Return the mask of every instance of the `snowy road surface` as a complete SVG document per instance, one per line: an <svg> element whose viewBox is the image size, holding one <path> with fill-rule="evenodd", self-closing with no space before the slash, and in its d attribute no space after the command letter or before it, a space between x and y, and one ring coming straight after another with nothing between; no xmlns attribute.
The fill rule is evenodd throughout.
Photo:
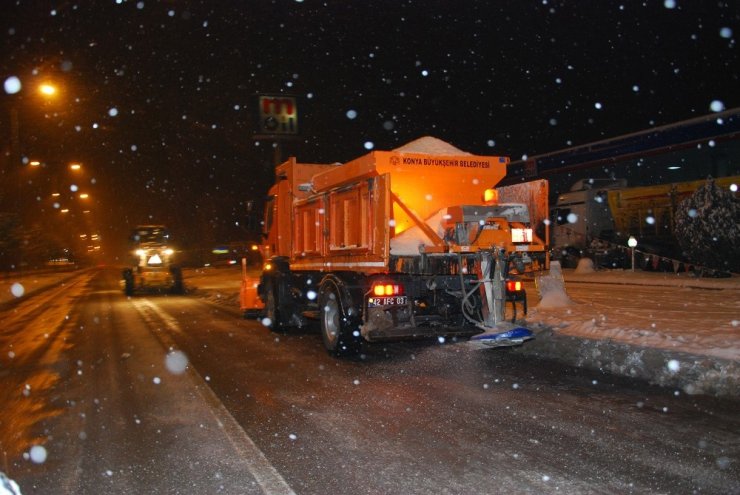
<svg viewBox="0 0 740 495"><path fill-rule="evenodd" d="M131 302L122 298L115 279L92 272L22 304L6 314L0 341L4 350L0 380L3 408L0 438L9 473L20 468L21 479L16 477L24 493L98 494L103 493L293 493L288 486L215 397L197 373L168 359L169 333L177 330L176 322L150 321L151 305L145 300ZM18 466L19 455L27 461Z"/></svg>
<svg viewBox="0 0 740 495"><path fill-rule="evenodd" d="M608 371L625 376L642 378L653 383L681 388L686 393L740 396L740 284L737 278L705 279L692 277L687 274L636 272L614 270L582 273L566 272L565 292L545 290L540 302L534 289L529 292L531 311L527 318L530 326L544 330L532 344L519 349L524 353L545 356L582 367Z"/></svg>
<svg viewBox="0 0 740 495"><path fill-rule="evenodd" d="M4 406L0 434L5 460L3 469L20 483L24 493L481 493L735 493L740 485L740 419L736 400L687 395L678 390L646 386L643 382L573 368L508 351L469 351L465 344L418 342L371 346L363 360L337 360L327 356L315 332L273 334L254 321L240 320L238 312L191 296L142 296L127 300L119 289L116 271L86 273L59 291L36 296L3 312L3 329L0 333L0 390Z"/></svg>

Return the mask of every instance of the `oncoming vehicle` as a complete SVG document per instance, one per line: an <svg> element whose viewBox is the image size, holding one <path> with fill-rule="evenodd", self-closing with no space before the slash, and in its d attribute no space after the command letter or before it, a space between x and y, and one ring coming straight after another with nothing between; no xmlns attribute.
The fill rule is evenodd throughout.
<svg viewBox="0 0 740 495"><path fill-rule="evenodd" d="M168 290L173 293L180 294L184 292L182 273L180 267L174 264L174 256L175 252L170 243L170 235L166 227L162 225L143 225L136 227L131 236L132 247L131 251L132 259L131 265L123 270L124 290L126 295L131 296L138 291L155 290Z"/></svg>

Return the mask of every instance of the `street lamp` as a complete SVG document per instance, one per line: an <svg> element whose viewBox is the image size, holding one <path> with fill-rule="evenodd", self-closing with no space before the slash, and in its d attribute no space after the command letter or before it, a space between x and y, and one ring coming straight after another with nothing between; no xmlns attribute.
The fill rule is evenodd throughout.
<svg viewBox="0 0 740 495"><path fill-rule="evenodd" d="M19 102L13 99L10 104L11 151L11 163L16 166L20 164L21 159L20 140L20 125L17 104ZM37 88L38 92L46 101L56 98L59 92L58 87L51 83L48 82L40 84ZM10 93L11 94L19 93L21 86L19 80L17 83L17 90Z"/></svg>
<svg viewBox="0 0 740 495"><path fill-rule="evenodd" d="M629 247L631 251L631 269L634 273L635 267L635 248L637 245L637 241L635 237L634 236L630 236L627 242L627 244Z"/></svg>
<svg viewBox="0 0 740 495"><path fill-rule="evenodd" d="M57 88L53 85L49 83L44 83L39 85L38 89L41 94L47 97L51 97L55 96L57 92Z"/></svg>

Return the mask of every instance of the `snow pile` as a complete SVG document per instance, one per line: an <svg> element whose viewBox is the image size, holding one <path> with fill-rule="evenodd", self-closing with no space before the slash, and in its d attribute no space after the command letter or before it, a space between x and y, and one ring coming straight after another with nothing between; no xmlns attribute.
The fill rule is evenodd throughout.
<svg viewBox="0 0 740 495"><path fill-rule="evenodd" d="M566 292L561 267L558 261L551 262L549 274L539 276L537 280L537 285L541 299L540 303L538 304L537 308L558 308L570 305L572 302Z"/></svg>
<svg viewBox="0 0 740 495"><path fill-rule="evenodd" d="M740 321L737 317L740 306L740 279L700 280L685 276L618 270L602 270L589 273L564 272L569 296L574 301L571 306L538 305L527 316L529 327L537 333L536 339L522 347L521 352L539 355L584 367L642 379L664 386L678 387L688 394L740 395ZM543 298L554 297L544 290Z"/></svg>
<svg viewBox="0 0 740 495"><path fill-rule="evenodd" d="M437 138L429 136L424 136L393 150L396 152L415 153L441 155L470 155L470 153L463 151L448 143Z"/></svg>
<svg viewBox="0 0 740 495"><path fill-rule="evenodd" d="M0 495L21 495L21 491L17 483L13 480L9 478L2 472L0 472Z"/></svg>
<svg viewBox="0 0 740 495"><path fill-rule="evenodd" d="M395 236L390 241L390 247L392 255L401 256L412 256L419 255L420 251L420 247L428 244L433 245L434 243L418 225L414 226ZM443 224L444 217L448 209L444 208L425 221L441 238L444 233Z"/></svg>
<svg viewBox="0 0 740 495"><path fill-rule="evenodd" d="M581 274L594 273L595 271L593 260L589 258L580 258L577 266L575 270L575 274Z"/></svg>

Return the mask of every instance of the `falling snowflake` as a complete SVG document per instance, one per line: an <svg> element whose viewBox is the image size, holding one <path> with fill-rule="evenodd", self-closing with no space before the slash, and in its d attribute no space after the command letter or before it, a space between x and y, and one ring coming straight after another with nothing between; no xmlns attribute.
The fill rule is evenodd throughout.
<svg viewBox="0 0 740 495"><path fill-rule="evenodd" d="M20 283L16 283L18 282L12 284L11 289L10 289L12 294L17 298L19 298L23 296L25 291L24 286Z"/></svg>
<svg viewBox="0 0 740 495"><path fill-rule="evenodd" d="M22 85L20 79L14 76L11 76L6 79L4 83L4 89L7 94L14 94L18 93L21 89Z"/></svg>

